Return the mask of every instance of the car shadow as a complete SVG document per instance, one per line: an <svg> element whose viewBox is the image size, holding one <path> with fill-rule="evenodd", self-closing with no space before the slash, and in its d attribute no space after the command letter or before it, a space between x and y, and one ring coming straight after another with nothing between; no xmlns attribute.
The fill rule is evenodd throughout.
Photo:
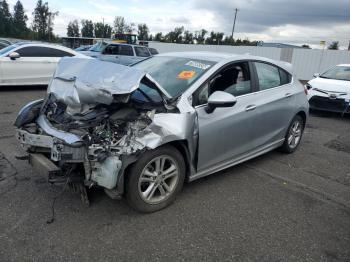
<svg viewBox="0 0 350 262"><path fill-rule="evenodd" d="M36 85L34 86L0 86L0 92L5 91L21 92L22 91L46 90L47 89L47 85Z"/></svg>

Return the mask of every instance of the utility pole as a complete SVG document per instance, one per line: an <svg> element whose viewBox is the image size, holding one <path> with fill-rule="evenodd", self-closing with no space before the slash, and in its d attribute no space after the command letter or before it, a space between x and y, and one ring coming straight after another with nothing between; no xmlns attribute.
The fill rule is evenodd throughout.
<svg viewBox="0 0 350 262"><path fill-rule="evenodd" d="M233 25L231 38L233 39L233 37L235 26L236 20L238 9L239 8L235 8L235 12L234 21Z"/></svg>
<svg viewBox="0 0 350 262"><path fill-rule="evenodd" d="M102 18L103 22L103 40L105 37L105 29L104 22L104 18Z"/></svg>

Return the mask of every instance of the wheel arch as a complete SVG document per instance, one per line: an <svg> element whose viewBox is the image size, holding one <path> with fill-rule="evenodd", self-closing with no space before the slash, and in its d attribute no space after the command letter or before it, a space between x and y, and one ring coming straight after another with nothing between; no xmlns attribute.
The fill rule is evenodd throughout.
<svg viewBox="0 0 350 262"><path fill-rule="evenodd" d="M170 145L178 150L182 156L185 164L185 180L186 178L187 182L193 168L191 162L190 151L189 153L188 142L185 140L174 140L161 145L159 147ZM130 170L132 166L139 158L143 153L147 152L147 150L146 150L139 153L141 154L131 156L124 160L126 164L125 164L120 171L118 178L116 187L116 191L121 195L125 193L125 180L127 179L127 175Z"/></svg>

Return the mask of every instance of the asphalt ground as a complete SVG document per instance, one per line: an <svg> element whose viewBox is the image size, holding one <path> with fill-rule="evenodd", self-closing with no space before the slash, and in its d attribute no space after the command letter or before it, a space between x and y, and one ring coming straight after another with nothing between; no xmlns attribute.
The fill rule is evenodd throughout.
<svg viewBox="0 0 350 262"><path fill-rule="evenodd" d="M26 103L45 95L44 88L9 88L0 90L0 261L278 261L350 261L350 117L341 117L337 114L312 113L309 119L300 148L294 154L286 155L275 151L237 166L185 185L183 191L173 205L159 212L151 214L140 214L129 208L124 200L112 200L99 190L90 191L91 207L85 207L75 193L65 192L58 197L56 203L56 220L51 224L45 223L51 216L52 199L60 193L61 188L48 185L43 178L34 173L26 161L15 160L15 155L20 153L21 149L14 137L13 122L20 107Z"/></svg>

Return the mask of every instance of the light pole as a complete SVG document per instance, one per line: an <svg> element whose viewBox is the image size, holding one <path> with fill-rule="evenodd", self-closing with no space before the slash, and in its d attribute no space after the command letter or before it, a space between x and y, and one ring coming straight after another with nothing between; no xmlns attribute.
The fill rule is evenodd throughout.
<svg viewBox="0 0 350 262"><path fill-rule="evenodd" d="M233 36L235 27L236 20L238 9L239 8L235 8L235 13L233 25L231 37L233 40Z"/></svg>

